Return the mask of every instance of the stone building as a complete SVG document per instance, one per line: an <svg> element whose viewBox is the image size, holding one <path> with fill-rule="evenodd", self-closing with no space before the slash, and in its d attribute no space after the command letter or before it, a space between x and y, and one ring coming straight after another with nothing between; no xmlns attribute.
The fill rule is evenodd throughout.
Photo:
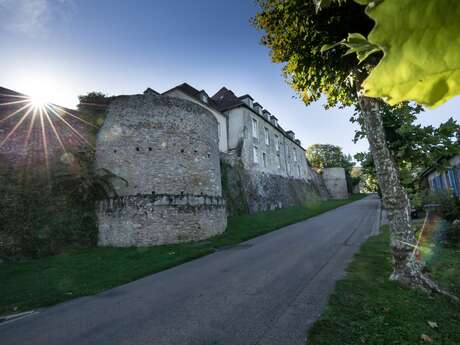
<svg viewBox="0 0 460 345"><path fill-rule="evenodd" d="M306 159L304 149L292 130L286 131L281 127L276 117L258 103L249 95L237 97L232 91L224 87L211 97L203 90L199 91L185 82L163 93L164 95L191 100L210 110L218 121L219 150L224 153L238 154L248 169L280 176L311 180L313 172Z"/></svg>
<svg viewBox="0 0 460 345"><path fill-rule="evenodd" d="M99 245L128 246L155 245L204 239L224 231L226 227L226 216L225 203L222 197L218 142L217 134L218 124L215 118L208 110L188 100L158 95L150 92L143 95L125 96L117 97L109 106L106 119L97 136L96 163L97 167L109 170L120 178L113 181L117 195L100 203L98 212L99 224Z"/></svg>
<svg viewBox="0 0 460 345"><path fill-rule="evenodd" d="M24 141L28 136L27 126L21 126L0 149L0 158L6 155L9 161L25 161L21 155L26 152L34 159L47 159L53 165L63 164L66 150L77 151L91 151L96 140L95 164L97 168L106 169L118 177L112 180L117 195L100 202L98 207L99 245L130 246L154 245L199 240L221 233L226 229L226 215L267 210L301 204L330 196L322 179L309 165L303 148L293 132L284 130L275 116L265 109L249 95L237 96L230 90L224 87L211 97L204 91L183 83L161 94L149 88L141 95L110 97L108 109L105 104L99 110L108 114L96 136L95 128L78 119L79 113L61 108L62 114L52 117L55 127L65 140L61 143L50 125L42 131L38 119L32 137L34 155L30 155L31 150L22 150ZM0 127L0 136L6 137L19 119L11 117L11 121L4 121L9 127ZM48 140L44 148L43 132ZM3 110L14 111L4 106Z"/></svg>
<svg viewBox="0 0 460 345"><path fill-rule="evenodd" d="M211 111L219 123L219 146L222 160L229 163L236 169L240 164L242 171L230 173L230 181L238 177L239 181L231 181L230 185L240 185L240 190L236 191L231 186L226 197L236 199L245 199L247 212L253 212L305 203L320 198L328 198L329 194L320 176L310 167L306 158L304 149L292 130L286 131L280 126L277 118L259 104L249 95L237 96L230 90L224 87L211 97L203 90L199 91L190 85L183 83L163 93L165 95L191 100Z"/></svg>

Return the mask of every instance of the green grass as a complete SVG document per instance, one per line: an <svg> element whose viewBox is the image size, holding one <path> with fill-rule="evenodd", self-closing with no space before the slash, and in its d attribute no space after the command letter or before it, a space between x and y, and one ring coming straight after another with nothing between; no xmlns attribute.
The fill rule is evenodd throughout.
<svg viewBox="0 0 460 345"><path fill-rule="evenodd" d="M356 195L349 199L343 200L331 200L309 205L294 207L250 215L237 216L229 218L227 230L223 234L204 241L192 243L152 247L130 248L92 248L69 251L60 255L18 263L8 263L0 264L0 315L55 304L75 297L95 294L99 292L171 267L213 252L221 246L235 244L311 217L362 198L364 195Z"/></svg>
<svg viewBox="0 0 460 345"><path fill-rule="evenodd" d="M403 345L430 344L426 340L422 340L422 335L430 336L434 344L460 345L460 305L439 294L431 298L419 292L406 289L395 283L388 280L391 270L389 246L389 232L386 228L383 233L370 239L365 243L348 268L346 276L343 280L339 281L326 309L320 320L315 323L309 332L308 338L311 345L355 345L359 344L380 345ZM432 277L451 292L460 297L460 249L443 248L429 268ZM440 326L436 329L429 326L428 321L435 322Z"/></svg>

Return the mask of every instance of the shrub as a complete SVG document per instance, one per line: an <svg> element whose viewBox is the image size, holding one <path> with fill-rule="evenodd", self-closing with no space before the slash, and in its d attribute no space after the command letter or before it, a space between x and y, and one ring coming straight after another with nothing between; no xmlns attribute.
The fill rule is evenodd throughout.
<svg viewBox="0 0 460 345"><path fill-rule="evenodd" d="M460 245L460 221L454 221L453 223L449 225L447 230L446 237L446 241L448 245L456 246Z"/></svg>
<svg viewBox="0 0 460 345"><path fill-rule="evenodd" d="M452 222L457 219L460 219L460 199L451 193L431 193L424 198L423 205L430 204L438 204L440 209L441 215L443 218L450 222Z"/></svg>

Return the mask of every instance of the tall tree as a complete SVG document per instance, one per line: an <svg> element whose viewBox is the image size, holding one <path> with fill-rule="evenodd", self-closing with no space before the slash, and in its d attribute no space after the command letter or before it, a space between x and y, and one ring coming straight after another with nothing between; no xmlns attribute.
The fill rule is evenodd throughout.
<svg viewBox="0 0 460 345"><path fill-rule="evenodd" d="M374 24L364 12L364 7L347 0L329 3L331 4L318 12L314 1L296 0L258 0L261 10L254 19L255 25L266 32L261 41L270 49L273 62L284 63L283 70L288 82L307 104L319 99L322 94L327 96L326 107L354 105L359 108L361 120L368 139L376 170L384 206L388 213L391 231L391 245L393 261L393 271L390 279L394 280L411 287L418 287L428 292L441 291L435 283L422 273L422 266L412 253L416 241L415 234L411 227L409 200L406 192L401 184L398 169L387 143L381 112L381 108L385 103L379 99L365 96L361 85L383 56L381 52L371 55L358 53L359 59L353 54L347 54L346 45L337 45L324 52L323 46L347 40L357 39L360 44L366 44L366 40L361 38L367 37ZM378 50L371 46L362 50L366 52ZM360 53L359 45L351 50ZM354 33L353 38L348 35Z"/></svg>
<svg viewBox="0 0 460 345"><path fill-rule="evenodd" d="M417 192L419 186L416 182L420 173L427 167L436 166L442 167L442 159L460 153L460 146L452 140L459 126L457 122L452 118L436 127L432 126L423 126L416 123L417 115L424 109L420 106L407 102L403 102L394 106L382 104L379 110L382 118L387 144L398 168L401 182L410 196ZM364 152L356 155L355 158L360 161L364 171L369 175L376 175L373 159L371 154ZM366 137L366 131L362 125L363 129L356 132L354 140L355 142ZM362 122L362 118L357 108L351 121Z"/></svg>

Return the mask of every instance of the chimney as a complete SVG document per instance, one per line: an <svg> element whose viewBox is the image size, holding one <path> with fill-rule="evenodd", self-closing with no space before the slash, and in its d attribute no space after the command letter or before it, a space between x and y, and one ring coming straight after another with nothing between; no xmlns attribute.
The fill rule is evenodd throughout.
<svg viewBox="0 0 460 345"><path fill-rule="evenodd" d="M262 115L262 111L263 107L257 102L256 101L253 105L254 110L259 114Z"/></svg>
<svg viewBox="0 0 460 345"><path fill-rule="evenodd" d="M294 140L295 138L295 133L291 130L290 130L286 132L287 136L291 139Z"/></svg>

